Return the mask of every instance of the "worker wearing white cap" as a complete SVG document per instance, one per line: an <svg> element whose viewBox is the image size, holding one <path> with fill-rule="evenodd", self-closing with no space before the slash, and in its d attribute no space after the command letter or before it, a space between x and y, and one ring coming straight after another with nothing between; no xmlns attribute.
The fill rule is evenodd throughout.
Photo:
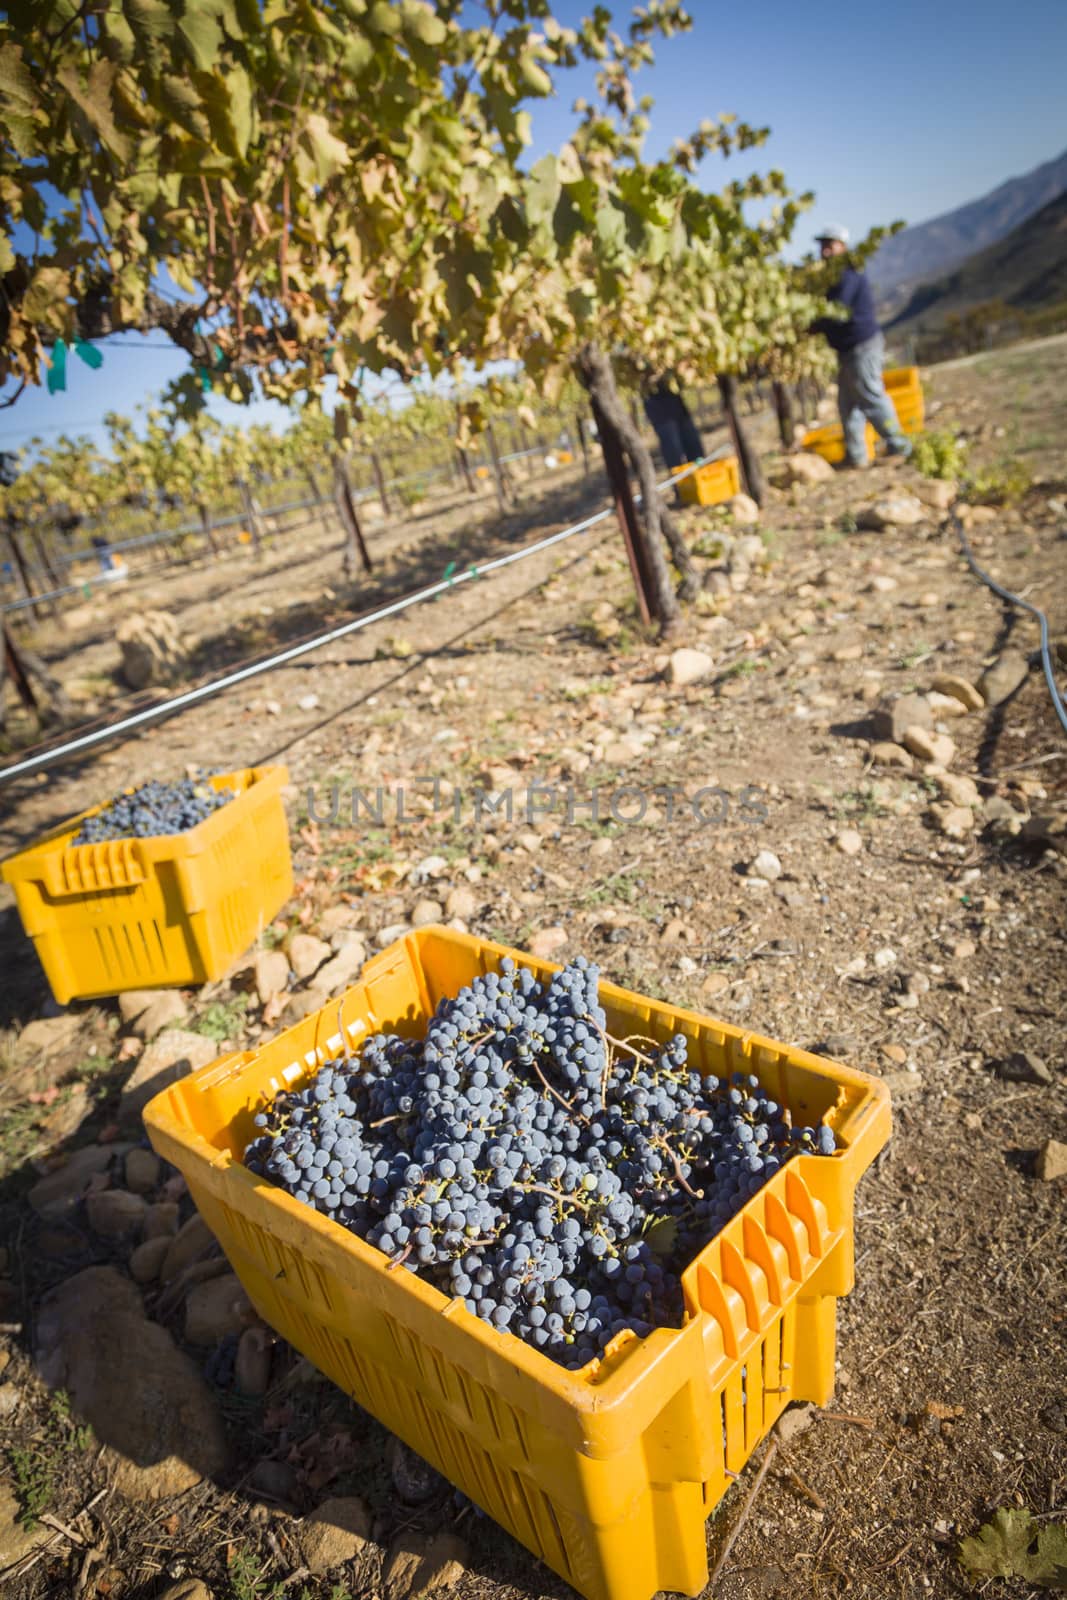
<svg viewBox="0 0 1067 1600"><path fill-rule="evenodd" d="M893 405L886 392L883 377L884 339L876 317L873 294L867 275L848 262L849 231L840 225L826 227L816 238L823 260L842 257L842 273L826 297L849 311L848 319L820 318L813 325L813 331L825 334L838 357L838 406L845 438L845 467L864 468L869 464L865 422L870 421L893 455L910 456L912 447L901 430Z"/></svg>

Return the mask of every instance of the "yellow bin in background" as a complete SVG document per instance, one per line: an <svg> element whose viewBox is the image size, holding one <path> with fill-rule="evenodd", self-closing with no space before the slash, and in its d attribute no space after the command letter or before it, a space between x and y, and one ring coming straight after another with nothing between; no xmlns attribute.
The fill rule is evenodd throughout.
<svg viewBox="0 0 1067 1600"><path fill-rule="evenodd" d="M906 435L921 432L925 421L924 402L918 367L887 369L883 375L886 391L895 408L901 429ZM803 437L802 448L820 455L833 464L843 460L845 453L843 430L839 422L808 431ZM866 427L867 450L873 454L880 439L869 422Z"/></svg>
<svg viewBox="0 0 1067 1600"><path fill-rule="evenodd" d="M680 499L687 504L712 505L727 501L740 491L739 463L734 455L707 462L677 484Z"/></svg>
<svg viewBox="0 0 1067 1600"><path fill-rule="evenodd" d="M567 1371L515 1336L489 1326L410 1271L388 1271L386 1255L243 1166L256 1111L380 1029L419 1039L437 1003L510 956L544 980L559 968L515 950L436 926L410 933L367 964L358 985L259 1049L228 1055L155 1096L143 1116L154 1149L178 1168L260 1315L312 1363L405 1441L588 1600L646 1600L662 1588L695 1596L708 1580L704 1521L790 1401L827 1402L834 1386L835 1300L853 1287L853 1199L858 1180L890 1135L890 1096L876 1079L756 1034L602 983L600 995L613 1036L686 1034L692 1060L704 1074L753 1073L798 1122L829 1121L839 1142L834 1156L793 1156L697 1256L682 1274L685 1326L618 1335L601 1358L578 1372Z"/></svg>
<svg viewBox="0 0 1067 1600"><path fill-rule="evenodd" d="M214 787L234 789L236 797L185 833L72 846L84 819L105 808L101 804L70 820L44 840L3 862L0 873L13 888L24 930L34 943L57 1003L109 995L136 988L203 983L221 977L234 959L251 945L292 893L292 872L287 824L281 793L288 780L287 768L276 766L235 771L207 779Z"/></svg>

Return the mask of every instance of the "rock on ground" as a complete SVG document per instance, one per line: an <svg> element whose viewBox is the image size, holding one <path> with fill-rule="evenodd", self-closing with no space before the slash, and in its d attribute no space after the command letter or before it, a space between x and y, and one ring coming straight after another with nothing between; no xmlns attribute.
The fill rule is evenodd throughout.
<svg viewBox="0 0 1067 1600"><path fill-rule="evenodd" d="M54 1536L54 1530L38 1522L32 1529L26 1528L20 1520L21 1509L13 1488L5 1481L0 1480L0 1571L12 1567Z"/></svg>
<svg viewBox="0 0 1067 1600"><path fill-rule="evenodd" d="M425 927L442 921L444 915L443 908L439 902L428 898L424 898L417 901L412 909L410 921L414 928Z"/></svg>
<svg viewBox="0 0 1067 1600"><path fill-rule="evenodd" d="M908 726L904 731L902 741L906 749L914 756L925 763L934 763L945 769L949 766L956 753L955 742L947 735L933 733L922 727Z"/></svg>
<svg viewBox="0 0 1067 1600"><path fill-rule="evenodd" d="M889 528L910 527L922 522L927 515L927 508L914 495L901 491L894 491L860 510L856 520L859 527L879 531Z"/></svg>
<svg viewBox="0 0 1067 1600"><path fill-rule="evenodd" d="M469 888L463 885L458 885L450 890L445 903L445 913L448 918L460 918L468 922L475 914L478 907L478 899L474 892Z"/></svg>
<svg viewBox="0 0 1067 1600"><path fill-rule="evenodd" d="M289 959L281 950L272 949L258 951L253 962L254 982L257 995L262 1004L266 1005L273 997L286 989L289 981Z"/></svg>
<svg viewBox="0 0 1067 1600"><path fill-rule="evenodd" d="M73 1152L63 1165L39 1180L29 1191L28 1198L30 1206L39 1217L54 1221L70 1215L77 1207L89 1184L91 1178L107 1169L114 1154L113 1146L91 1145Z"/></svg>
<svg viewBox="0 0 1067 1600"><path fill-rule="evenodd" d="M779 487L790 487L794 485L832 481L834 477L834 470L831 464L822 457L813 453L804 453L788 457L775 472L772 481Z"/></svg>
<svg viewBox="0 0 1067 1600"><path fill-rule="evenodd" d="M329 995L355 982L367 958L366 948L362 940L354 937L343 945L336 955L315 972L315 988Z"/></svg>
<svg viewBox="0 0 1067 1600"><path fill-rule="evenodd" d="M541 959L548 959L565 946L568 940L567 930L561 926L557 925L540 929L531 936L529 947L531 954Z"/></svg>
<svg viewBox="0 0 1067 1600"><path fill-rule="evenodd" d="M468 1551L464 1543L453 1534L442 1532L432 1535L410 1532L400 1536L392 1545L386 1558L383 1584L385 1600L413 1600L425 1593L454 1586L466 1576Z"/></svg>
<svg viewBox="0 0 1067 1600"><path fill-rule="evenodd" d="M187 1021L187 1008L179 991L161 991L133 1020L131 1026L133 1034L146 1040L150 1040L167 1027L179 1027Z"/></svg>
<svg viewBox="0 0 1067 1600"><path fill-rule="evenodd" d="M143 1196L120 1189L108 1189L89 1193L85 1204L89 1225L93 1232L104 1238L113 1239L129 1238L141 1232L147 1207Z"/></svg>
<svg viewBox="0 0 1067 1600"><path fill-rule="evenodd" d="M195 1578L183 1578L172 1584L159 1596L159 1600L213 1600L212 1592L202 1580Z"/></svg>
<svg viewBox="0 0 1067 1600"><path fill-rule="evenodd" d="M1028 675L1029 665L1026 657L1014 650L1006 650L980 677L978 688L987 706L996 707L1008 699L1019 687Z"/></svg>
<svg viewBox="0 0 1067 1600"><path fill-rule="evenodd" d="M838 831L834 837L834 842L837 849L847 856L853 857L859 854L863 848L863 837L857 830L845 828Z"/></svg>
<svg viewBox="0 0 1067 1600"><path fill-rule="evenodd" d="M289 942L288 953L289 963L298 981L307 981L331 956L331 947L326 941L306 933L298 933L293 935Z"/></svg>
<svg viewBox="0 0 1067 1600"><path fill-rule="evenodd" d="M35 1357L43 1382L67 1391L73 1412L90 1424L98 1440L115 1452L115 1483L120 1492L133 1498L155 1498L178 1494L225 1469L227 1454L222 1424L209 1388L192 1362L181 1352L165 1329L145 1317L138 1289L112 1267L92 1267L75 1275L46 1296L39 1309Z"/></svg>
<svg viewBox="0 0 1067 1600"><path fill-rule="evenodd" d="M190 1073L213 1062L219 1056L219 1046L213 1039L185 1030L167 1028L147 1046L123 1088L119 1109L119 1121L129 1121L140 1116L148 1102L154 1095Z"/></svg>
<svg viewBox="0 0 1067 1600"><path fill-rule="evenodd" d="M1027 1051L1015 1051L998 1063L997 1071L1000 1077L1009 1081L1028 1083L1043 1086L1052 1085L1054 1075L1044 1061L1039 1057Z"/></svg>
<svg viewBox="0 0 1067 1600"><path fill-rule="evenodd" d="M1067 1144L1050 1137L1040 1148L1036 1165L1037 1176L1044 1181L1052 1181L1067 1177Z"/></svg>
<svg viewBox="0 0 1067 1600"><path fill-rule="evenodd" d="M748 872L750 876L769 882L775 881L782 875L782 863L774 852L765 849L759 851L748 867Z"/></svg>
<svg viewBox="0 0 1067 1600"><path fill-rule="evenodd" d="M883 702L875 711L872 718L873 727L876 737L880 740L901 744L905 730L912 727L932 729L933 721L931 709L925 697L917 694L905 694Z"/></svg>
<svg viewBox="0 0 1067 1600"><path fill-rule="evenodd" d="M255 1397L264 1395L269 1388L273 1339L268 1330L259 1326L245 1327L241 1335L235 1360L235 1380L238 1391L246 1396Z"/></svg>
<svg viewBox="0 0 1067 1600"><path fill-rule="evenodd" d="M164 1283L169 1283L177 1277L191 1264L212 1252L216 1246L215 1237L199 1213L195 1213L169 1242L169 1247L161 1268L160 1277Z"/></svg>
<svg viewBox="0 0 1067 1600"><path fill-rule="evenodd" d="M157 1238L165 1238L169 1241L178 1231L179 1219L179 1207L177 1202L162 1200L149 1205L145 1214L143 1236L146 1241Z"/></svg>
<svg viewBox="0 0 1067 1600"><path fill-rule="evenodd" d="M138 1147L128 1152L124 1166L124 1175L126 1187L135 1194L142 1195L150 1193L159 1182L161 1167L160 1158L152 1151Z"/></svg>
<svg viewBox="0 0 1067 1600"><path fill-rule="evenodd" d="M729 508L736 523L744 525L752 525L758 523L760 519L760 508L753 498L743 493L738 493L732 497L729 503Z"/></svg>
<svg viewBox="0 0 1067 1600"><path fill-rule="evenodd" d="M689 648L680 648L671 654L668 668L670 681L675 687L682 687L700 680L708 675L714 668L714 659L705 652Z"/></svg>
<svg viewBox="0 0 1067 1600"><path fill-rule="evenodd" d="M872 744L870 752L871 759L881 766L905 772L914 770L914 759L902 746L883 739Z"/></svg>
<svg viewBox="0 0 1067 1600"><path fill-rule="evenodd" d="M72 1043L82 1020L77 1013L64 1013L58 1016L41 1018L30 1022L19 1032L18 1043L20 1051L27 1053L35 1053L44 1059Z"/></svg>
<svg viewBox="0 0 1067 1600"><path fill-rule="evenodd" d="M212 1346L229 1334L239 1334L246 1326L251 1307L246 1295L236 1275L229 1273L197 1284L190 1290L186 1301L184 1333L188 1343L200 1346Z"/></svg>
<svg viewBox="0 0 1067 1600"><path fill-rule="evenodd" d="M134 1249L129 1259L128 1265L132 1276L137 1283L144 1285L156 1281L171 1241L163 1236L145 1240Z"/></svg>
<svg viewBox="0 0 1067 1600"><path fill-rule="evenodd" d="M331 1498L322 1504L300 1524L298 1538L305 1564L311 1573L317 1574L341 1565L357 1556L371 1538L371 1518L369 1510L362 1500L355 1496Z"/></svg>
<svg viewBox="0 0 1067 1600"><path fill-rule="evenodd" d="M967 678L954 674L938 674L933 681L932 688L939 693L955 698L968 711L979 711L985 707L985 697Z"/></svg>

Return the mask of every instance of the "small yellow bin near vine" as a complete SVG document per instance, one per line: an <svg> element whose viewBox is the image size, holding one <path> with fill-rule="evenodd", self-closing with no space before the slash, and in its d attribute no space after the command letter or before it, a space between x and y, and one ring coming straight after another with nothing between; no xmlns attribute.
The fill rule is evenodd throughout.
<svg viewBox="0 0 1067 1600"><path fill-rule="evenodd" d="M885 370L883 377L887 393L894 406L901 429L906 435L921 432L925 421L924 400L918 367ZM803 438L802 448L822 456L833 465L845 459L844 432L838 422L807 431ZM868 452L874 454L879 443L879 436L869 422L865 429Z"/></svg>
<svg viewBox="0 0 1067 1600"><path fill-rule="evenodd" d="M683 503L694 505L713 505L727 501L740 492L740 473L738 459L734 456L728 456L704 464L678 483L678 494Z"/></svg>

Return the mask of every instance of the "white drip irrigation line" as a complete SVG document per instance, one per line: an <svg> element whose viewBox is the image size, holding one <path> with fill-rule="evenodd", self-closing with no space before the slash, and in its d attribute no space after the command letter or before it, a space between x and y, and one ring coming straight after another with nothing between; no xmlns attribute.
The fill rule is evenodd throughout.
<svg viewBox="0 0 1067 1600"><path fill-rule="evenodd" d="M449 577L403 597L361 617L296 644L260 662L251 663L224 676L163 700L108 726L90 732L0 769L0 785L45 767L194 704L259 675L272 670L465 583L500 570L584 532L616 513L612 505L577 523L521 549ZM710 459L705 457L670 475L655 487L659 490L668 489L696 471ZM633 498L640 503L640 493Z"/></svg>

